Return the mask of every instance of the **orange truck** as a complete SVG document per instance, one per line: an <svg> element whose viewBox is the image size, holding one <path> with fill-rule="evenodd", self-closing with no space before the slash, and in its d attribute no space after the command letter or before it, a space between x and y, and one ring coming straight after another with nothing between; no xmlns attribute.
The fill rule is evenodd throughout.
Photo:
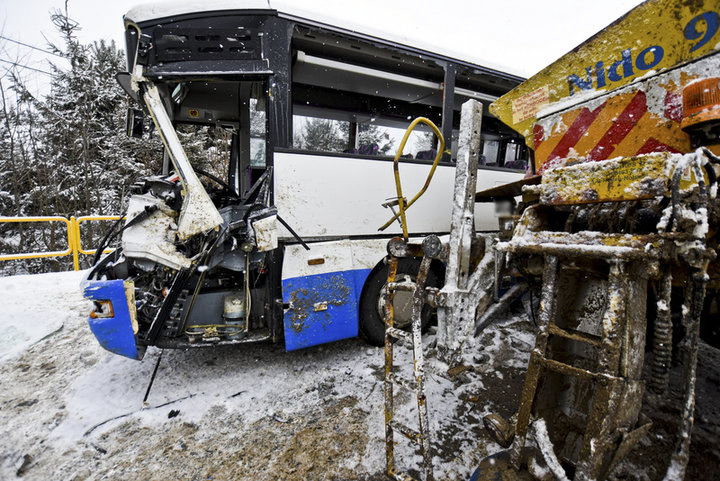
<svg viewBox="0 0 720 481"><path fill-rule="evenodd" d="M512 236L497 245L507 274L541 287L537 334L518 410L509 420L493 413L483 420L494 439L507 449L482 462L472 479L605 479L653 427L641 414L644 389L666 392L673 358L683 365L681 417L675 447L663 472L665 480L684 479L688 462L695 400L696 368L700 338L717 347L720 339L717 313L720 276L717 259L720 206L716 198L720 162L720 1L648 0L492 104L491 112L523 136L534 153L534 174L512 188L479 194L476 198L521 195L523 199L514 215Z"/></svg>

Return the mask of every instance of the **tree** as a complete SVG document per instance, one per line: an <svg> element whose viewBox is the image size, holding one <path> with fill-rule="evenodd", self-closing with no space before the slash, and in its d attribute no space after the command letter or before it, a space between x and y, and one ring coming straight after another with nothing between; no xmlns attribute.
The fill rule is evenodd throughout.
<svg viewBox="0 0 720 481"><path fill-rule="evenodd" d="M37 99L32 97L17 78L13 78L10 90L15 94L12 102L8 98L8 90L0 83L0 182L0 215L50 215L67 217L97 214L119 214L124 212L129 188L138 178L157 172L162 155L159 139L133 139L125 136L126 95L114 80L115 73L124 69L124 54L112 43L98 42L88 45L80 44L75 35L78 25L64 13L56 12L51 18L62 35L62 44L51 46L52 52L66 59L70 67L52 66L51 91L45 98ZM15 251L0 244L1 252L61 250L66 246L66 235L60 229L45 226L28 234L22 230L0 234L5 239L17 239ZM89 224L83 235L85 245L94 245L101 233L99 228ZM42 264L65 269L70 261L66 259L27 264L31 271ZM33 248L34 243L39 243L40 248Z"/></svg>
<svg viewBox="0 0 720 481"><path fill-rule="evenodd" d="M352 147L349 144L351 123L346 121L340 121L317 118L307 118L304 123L299 126L299 132L295 134L294 143L296 148L308 150L340 152ZM386 130L374 123L358 123L357 128L357 146L378 144L378 154L386 154L394 148L394 141Z"/></svg>
<svg viewBox="0 0 720 481"><path fill-rule="evenodd" d="M393 150L395 141L390 136L388 132L376 124L372 123L360 123L358 126L358 145L367 145L378 144L378 154L384 155Z"/></svg>
<svg viewBox="0 0 720 481"><path fill-rule="evenodd" d="M416 138L414 143L414 147L417 152L429 150L435 148L435 137L433 132L418 132L418 136Z"/></svg>
<svg viewBox="0 0 720 481"><path fill-rule="evenodd" d="M159 157L159 145L127 138L124 134L126 97L114 79L114 74L124 69L124 56L113 43L97 42L90 45L81 45L75 36L77 24L63 14L55 13L52 20L63 35L64 45L53 49L70 62L70 69L66 70L54 66L50 95L37 105L42 117L41 151L37 162L44 167L46 178L36 178L38 186L46 194L36 193L46 197L48 187L53 189L53 205L48 207L57 215L74 215L78 213L118 213L124 211L122 203L129 187L139 176L148 175ZM36 195L35 202L41 201Z"/></svg>
<svg viewBox="0 0 720 481"><path fill-rule="evenodd" d="M343 134L343 128L347 129L346 122L342 122L342 127L338 126L339 122L327 119L315 118L307 118L301 128L300 132L295 136L294 143L296 148L317 151L324 151L341 152L347 148L347 136Z"/></svg>

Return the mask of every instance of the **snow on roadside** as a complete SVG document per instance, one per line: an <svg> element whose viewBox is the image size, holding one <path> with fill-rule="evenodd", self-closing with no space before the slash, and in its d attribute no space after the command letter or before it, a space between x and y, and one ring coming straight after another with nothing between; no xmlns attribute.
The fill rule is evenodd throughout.
<svg viewBox="0 0 720 481"><path fill-rule="evenodd" d="M64 322L70 317L77 315L77 310L86 306L85 312L89 311L88 303L84 301L80 292L79 284L86 271L68 272L4 277L0 277L0 360L5 360L22 352L32 345L63 327Z"/></svg>
<svg viewBox="0 0 720 481"><path fill-rule="evenodd" d="M0 442L0 479L13 479L19 469L25 472L24 479L243 479L300 481L307 479L382 480L385 462L383 382L383 350L353 339L286 353L282 345L221 346L213 349L163 350L150 348L143 362L133 361L102 350L87 327L88 302L81 298L79 284L84 273L63 273L0 279L0 291L12 301L0 304L0 315L18 325L65 326L26 349L16 343L0 366L0 425L4 426ZM511 319L496 332L492 328L473 352L486 351L489 357L474 366L456 376L447 377L446 366L429 357L427 390L437 479L466 480L479 459L499 448L482 433L480 418L500 401L495 395L520 389L509 386L526 359L525 329L512 326L529 323ZM412 427L418 427L414 395L397 389L395 403L398 416ZM416 468L421 464L417 453L401 436L397 440L398 467ZM398 347L396 361L401 376L410 378L412 362L406 349ZM158 357L163 356L146 403L142 403ZM491 391L496 382L502 382L502 391Z"/></svg>

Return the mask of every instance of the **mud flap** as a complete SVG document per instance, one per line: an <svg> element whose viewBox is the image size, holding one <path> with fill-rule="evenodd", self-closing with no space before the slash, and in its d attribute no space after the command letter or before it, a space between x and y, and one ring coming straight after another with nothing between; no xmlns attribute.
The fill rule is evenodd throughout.
<svg viewBox="0 0 720 481"><path fill-rule="evenodd" d="M130 306L123 280L112 280L110 281L85 281L82 286L84 296L89 299L105 306L102 312L93 311L88 319L89 327L103 348L109 351L129 358L138 360L142 359L142 355L137 348L133 326L134 316L134 305ZM133 295L133 289L129 289L130 294Z"/></svg>
<svg viewBox="0 0 720 481"><path fill-rule="evenodd" d="M288 246L285 255L286 263L283 269L283 303L287 306L284 312L284 332L286 349L289 351L358 336L358 303L363 284L371 269L353 269L349 243L340 241L313 245L310 251L306 251L299 246Z"/></svg>

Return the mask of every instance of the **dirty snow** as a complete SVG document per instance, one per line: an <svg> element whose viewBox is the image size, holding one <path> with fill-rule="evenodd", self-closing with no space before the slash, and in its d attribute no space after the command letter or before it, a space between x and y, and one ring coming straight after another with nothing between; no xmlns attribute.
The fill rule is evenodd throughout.
<svg viewBox="0 0 720 481"><path fill-rule="evenodd" d="M267 344L188 350L150 349L141 363L110 354L99 347L84 321L90 305L80 295L79 285L83 272L0 278L0 288L14 295L0 309L0 317L50 327L55 333L39 341L48 331L13 349L14 355L0 363L0 425L4 426L0 444L0 479L15 479L19 471L25 479L289 479L384 479L383 350L354 339L289 353L280 346ZM485 384L519 397L520 381L532 340L529 322L511 317L503 322L521 327L493 333L485 356L477 345L477 359L469 356L467 369L450 377L440 364L429 362L427 386L437 479L467 479L479 460L498 449L483 432L480 419L496 405L487 395ZM396 388L397 417L413 428L417 423L414 395ZM398 434L396 456L398 466L416 470L420 465L419 454ZM410 378L412 365L409 351L398 346L395 356L400 374ZM147 399L142 403L155 365L161 356L157 376ZM39 310L39 302L51 307ZM494 366L495 360L509 366ZM510 336L521 331L517 340Z"/></svg>
<svg viewBox="0 0 720 481"><path fill-rule="evenodd" d="M99 347L84 321L89 305L80 296L78 285L82 272L0 278L4 301L0 307L0 319L63 327L27 348L29 340L12 348L13 354L0 360L0 479L57 480L131 479L136 480L321 480L384 480L383 351L356 338L289 353L280 346L266 344L187 350L149 349L144 361L134 361L110 354ZM426 365L434 466L437 480L466 480L482 458L501 450L482 429L482 416L494 411L508 418L518 407L529 352L534 344L533 324L521 311L505 316L470 343L460 370L450 372L429 353ZM689 479L720 465L717 388L720 382L718 350L701 348L698 406ZM664 397L646 394L650 418L658 422L659 430L651 430L638 451L623 462L613 480L656 480L663 474L674 442L676 407L668 407ZM395 436L397 465L418 475L419 455L400 435ZM417 424L414 395L397 388L395 403L399 418L411 426ZM400 374L409 376L411 363L407 350L396 348ZM147 399L143 402L153 369L161 356L157 376Z"/></svg>

